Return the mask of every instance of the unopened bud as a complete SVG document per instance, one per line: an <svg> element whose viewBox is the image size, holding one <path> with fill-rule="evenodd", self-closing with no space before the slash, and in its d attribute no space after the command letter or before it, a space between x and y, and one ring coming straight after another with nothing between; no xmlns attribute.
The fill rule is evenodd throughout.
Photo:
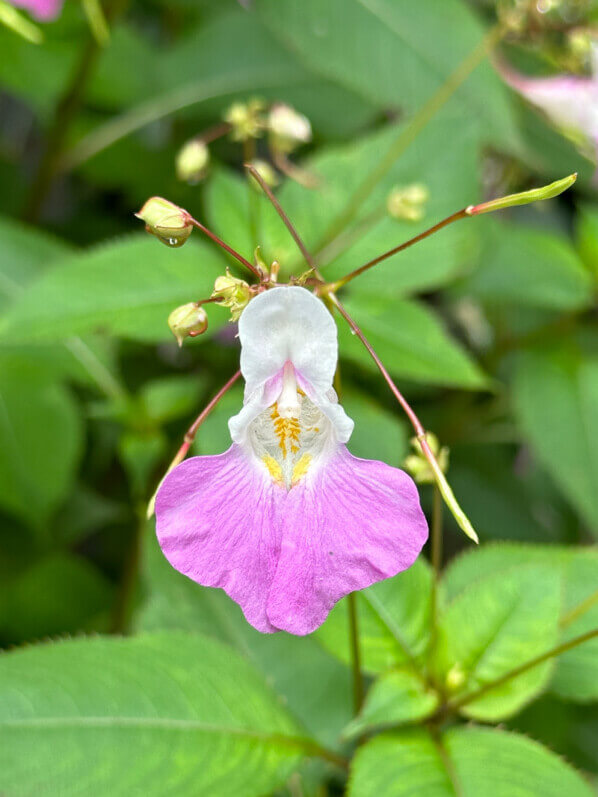
<svg viewBox="0 0 598 797"><path fill-rule="evenodd" d="M167 245L173 247L178 247L183 245L191 233L193 226L189 213L166 199L159 197L151 197L135 216L145 222L145 229Z"/></svg>
<svg viewBox="0 0 598 797"><path fill-rule="evenodd" d="M415 453L407 456L403 464L405 468L410 474L416 482L421 484L434 483L436 478L432 469L422 450L418 439L415 437L410 441ZM448 470L449 458L449 450L446 446L441 448L437 438L434 434L427 432L426 437L427 441L443 474Z"/></svg>
<svg viewBox="0 0 598 797"><path fill-rule="evenodd" d="M267 161L256 159L251 162L251 166L256 170L264 182L270 187L276 187L279 182L278 174L275 170ZM256 188L259 188L258 184L253 180L251 185L255 185Z"/></svg>
<svg viewBox="0 0 598 797"><path fill-rule="evenodd" d="M268 119L268 127L271 137L273 149L287 153L292 152L298 145L311 141L312 135L311 125L308 119L290 106L279 102L271 107Z"/></svg>
<svg viewBox="0 0 598 797"><path fill-rule="evenodd" d="M209 151L207 145L202 141L198 139L192 139L184 145L177 155L176 160L176 173L178 178L182 181L192 183L197 183L204 177L209 160Z"/></svg>
<svg viewBox="0 0 598 797"><path fill-rule="evenodd" d="M231 126L230 136L235 141L245 141L260 137L265 125L263 115L265 107L264 101L258 98L253 98L246 103L236 102L231 105L227 110L224 116L225 121Z"/></svg>
<svg viewBox="0 0 598 797"><path fill-rule="evenodd" d="M188 337L195 337L205 332L208 327L208 318L204 309L198 304L194 302L190 302L179 307L172 311L168 318L168 324L178 343L181 348L184 339Z"/></svg>
<svg viewBox="0 0 598 797"><path fill-rule="evenodd" d="M418 221L424 217L425 213L425 205L429 198L429 192L426 186L418 183L415 183L404 187L396 187L390 193L387 199L387 211L391 217L399 220Z"/></svg>
<svg viewBox="0 0 598 797"><path fill-rule="evenodd" d="M227 269L226 275L218 277L215 282L213 292L211 298L216 298L221 306L228 307L231 311L231 321L237 321L243 310L250 300L251 294L250 287L244 280L233 277Z"/></svg>

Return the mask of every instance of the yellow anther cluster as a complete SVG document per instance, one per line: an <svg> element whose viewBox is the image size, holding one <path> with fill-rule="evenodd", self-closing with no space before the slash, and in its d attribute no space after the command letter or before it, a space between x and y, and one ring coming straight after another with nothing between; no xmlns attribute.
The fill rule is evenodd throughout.
<svg viewBox="0 0 598 797"><path fill-rule="evenodd" d="M299 452L299 436L301 431L298 419L292 418L282 418L279 414L276 406L274 406L271 413L271 417L274 423L274 431L279 440L279 444L283 457L286 458L288 450L287 443L292 454Z"/></svg>

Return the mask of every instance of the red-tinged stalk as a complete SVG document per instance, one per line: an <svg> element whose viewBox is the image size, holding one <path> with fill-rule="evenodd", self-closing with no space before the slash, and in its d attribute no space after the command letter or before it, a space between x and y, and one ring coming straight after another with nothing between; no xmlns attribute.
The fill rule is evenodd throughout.
<svg viewBox="0 0 598 797"><path fill-rule="evenodd" d="M262 272L239 253L227 244L218 236L189 214L187 214L189 222L212 240L219 246L233 257L246 268L261 282L265 276Z"/></svg>
<svg viewBox="0 0 598 797"><path fill-rule="evenodd" d="M182 444L166 471L160 482L158 489L168 474L179 464L185 459L198 431L201 426L217 405L222 398L234 385L241 375L240 369L228 380L210 401L198 416L188 429L184 436ZM158 491L157 489L148 504L147 513L147 517L150 518L154 514L155 498Z"/></svg>

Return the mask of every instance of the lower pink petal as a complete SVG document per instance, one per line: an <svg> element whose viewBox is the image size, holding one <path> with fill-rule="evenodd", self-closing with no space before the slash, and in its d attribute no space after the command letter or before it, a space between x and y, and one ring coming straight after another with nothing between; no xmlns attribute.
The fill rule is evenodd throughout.
<svg viewBox="0 0 598 797"><path fill-rule="evenodd" d="M277 628L298 635L308 634L320 626L335 603L350 592L360 590L409 568L418 556L428 536L427 522L421 509L416 485L406 473L383 463L354 458L343 446L329 463L313 477L293 487L287 494L282 519L283 527L279 561L268 597L267 614L270 623Z"/></svg>
<svg viewBox="0 0 598 797"><path fill-rule="evenodd" d="M172 566L203 586L220 587L241 606L248 622L262 632L272 632L279 630L270 624L266 614L267 597L279 557L280 543L279 505L286 497L286 490L275 485L251 463L239 447L234 444L226 453L216 456L194 457L182 463L168 475L161 486L156 499L157 534L162 550Z"/></svg>

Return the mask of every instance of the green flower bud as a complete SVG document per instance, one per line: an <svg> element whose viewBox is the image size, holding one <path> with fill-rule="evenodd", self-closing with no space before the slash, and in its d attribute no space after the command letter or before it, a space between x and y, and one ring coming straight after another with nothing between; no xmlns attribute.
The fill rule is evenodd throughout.
<svg viewBox="0 0 598 797"><path fill-rule="evenodd" d="M290 106L282 103L273 104L269 114L267 125L270 133L272 148L281 152L290 153L299 145L311 141L312 135L311 125L308 119Z"/></svg>
<svg viewBox="0 0 598 797"><path fill-rule="evenodd" d="M168 318L168 324L178 343L179 347L183 345L183 340L187 337L195 337L205 332L208 327L208 320L206 312L198 303L191 302L178 307L172 311Z"/></svg>
<svg viewBox="0 0 598 797"><path fill-rule="evenodd" d="M217 303L231 310L231 321L237 321L251 297L251 291L249 285L243 280L233 277L227 268L226 275L217 278L214 285L214 290L211 297L219 300Z"/></svg>
<svg viewBox="0 0 598 797"><path fill-rule="evenodd" d="M425 216L425 205L429 198L429 192L426 186L416 183L403 187L395 187L388 196L387 201L387 210L390 216L398 220L419 221Z"/></svg>
<svg viewBox="0 0 598 797"><path fill-rule="evenodd" d="M177 206L173 203L161 197L153 197L146 201L142 209L134 216L144 221L146 230L155 236L165 244L172 247L182 246L188 238L193 228L191 217L187 211Z"/></svg>
<svg viewBox="0 0 598 797"><path fill-rule="evenodd" d="M264 101L258 98L253 98L246 103L236 102L231 105L225 113L224 119L231 127L230 135L232 140L241 142L260 137L264 128L264 120L263 115L265 107Z"/></svg>
<svg viewBox="0 0 598 797"><path fill-rule="evenodd" d="M255 169L266 184L270 187L275 187L278 185L279 181L278 175L274 168L266 161L258 159L256 159L251 162L251 166ZM253 179L251 183L256 189L261 191L258 185Z"/></svg>
<svg viewBox="0 0 598 797"><path fill-rule="evenodd" d="M406 469L417 483L424 484L432 483L436 482L436 478L432 469L428 461L422 451L419 441L415 437L410 441L415 453L407 456L403 464ZM426 436L429 446L437 460L442 473L446 473L448 469L449 459L449 450L446 446L441 448L437 437L433 434L428 432Z"/></svg>
<svg viewBox="0 0 598 797"><path fill-rule="evenodd" d="M202 141L198 139L192 139L184 145L177 155L176 160L176 172L178 179L185 182L194 183L198 182L204 177L209 160L209 151L207 145Z"/></svg>

